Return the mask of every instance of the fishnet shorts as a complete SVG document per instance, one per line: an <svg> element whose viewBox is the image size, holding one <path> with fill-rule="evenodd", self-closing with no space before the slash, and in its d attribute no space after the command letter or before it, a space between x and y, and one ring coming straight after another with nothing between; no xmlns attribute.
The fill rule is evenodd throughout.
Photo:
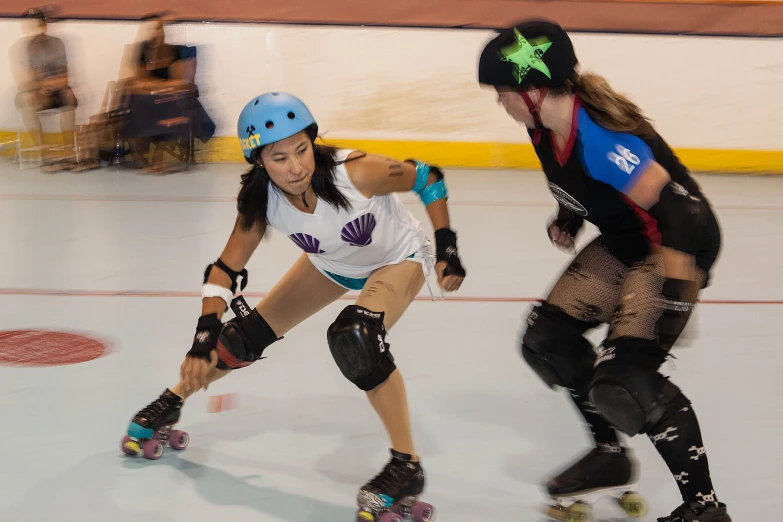
<svg viewBox="0 0 783 522"><path fill-rule="evenodd" d="M656 324L663 311L660 301L665 275L662 254L650 255L642 261L628 266L613 255L605 248L599 236L579 253L554 286L547 298L547 303L557 307L570 316L595 326L605 323L609 323L608 341L624 337L652 340L657 339ZM708 272L697 266L697 280L688 290L686 297L690 302L695 302L699 292L707 282ZM679 332L684 328L689 316L682 316ZM668 350L671 346L663 346Z"/></svg>

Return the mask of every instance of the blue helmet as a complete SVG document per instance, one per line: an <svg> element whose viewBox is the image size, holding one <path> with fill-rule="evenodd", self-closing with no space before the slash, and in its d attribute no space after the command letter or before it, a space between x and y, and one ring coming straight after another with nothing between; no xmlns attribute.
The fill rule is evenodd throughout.
<svg viewBox="0 0 783 522"><path fill-rule="evenodd" d="M241 147L245 158L248 163L253 163L251 157L255 149L290 137L316 123L312 115L304 103L295 96L280 92L264 93L253 99L243 108L238 120L237 131Z"/></svg>

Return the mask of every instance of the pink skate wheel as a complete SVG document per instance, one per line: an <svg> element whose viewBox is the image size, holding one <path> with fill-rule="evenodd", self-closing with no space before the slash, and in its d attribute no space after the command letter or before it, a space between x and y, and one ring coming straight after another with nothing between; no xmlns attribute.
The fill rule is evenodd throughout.
<svg viewBox="0 0 783 522"><path fill-rule="evenodd" d="M385 512L381 514L378 518L378 522L405 522L403 518L399 515L395 513L388 511L390 512Z"/></svg>
<svg viewBox="0 0 783 522"><path fill-rule="evenodd" d="M136 456L140 453L140 449L137 441L133 440L129 435L125 435L122 440L121 444L121 448L124 453L131 456Z"/></svg>
<svg viewBox="0 0 783 522"><path fill-rule="evenodd" d="M162 457L163 451L163 444L160 440L151 439L146 441L143 445L143 453L145 458L152 460L156 460Z"/></svg>
<svg viewBox="0 0 783 522"><path fill-rule="evenodd" d="M435 516L435 511L432 505L425 503L421 502L417 502L413 507L412 511L412 515L415 522L430 522L434 520Z"/></svg>
<svg viewBox="0 0 783 522"><path fill-rule="evenodd" d="M172 430L168 437L168 442L171 448L178 450L184 450L188 446L189 442L189 436L186 432L178 430Z"/></svg>

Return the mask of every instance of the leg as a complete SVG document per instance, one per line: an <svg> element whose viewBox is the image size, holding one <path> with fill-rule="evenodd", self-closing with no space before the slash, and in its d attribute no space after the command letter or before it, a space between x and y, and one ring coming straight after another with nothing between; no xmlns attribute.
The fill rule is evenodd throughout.
<svg viewBox="0 0 783 522"><path fill-rule="evenodd" d="M255 309L277 336L281 337L298 324L345 294L346 290L324 276L310 262L304 253L272 289L267 296L258 303ZM220 366L213 371L208 380L210 384L229 374L231 370ZM180 382L170 390L184 399L191 395L190 391L186 390L183 382Z"/></svg>
<svg viewBox="0 0 783 522"><path fill-rule="evenodd" d="M232 369L249 365L259 357L264 348L302 321L343 295L346 290L332 282L315 269L303 254L286 274L254 310L241 318L237 317L224 324L218 345L219 363L207 381L211 383L227 375ZM186 389L184 382L180 382L136 414L129 427L127 436L135 440L123 441L123 449L128 453L138 454L140 440L150 439L162 430L166 430L178 422L184 401L193 391ZM133 446L129 449L125 445L130 442Z"/></svg>
<svg viewBox="0 0 783 522"><path fill-rule="evenodd" d="M147 166L147 161L144 155L150 150L151 142L146 138L135 138L129 140L131 151L131 153L136 169L145 169Z"/></svg>
<svg viewBox="0 0 783 522"><path fill-rule="evenodd" d="M74 163L75 161L74 141L75 121L75 110L77 106L77 100L72 90L69 87L64 90L56 94L59 106L64 107L60 115L60 126L64 147L65 145L64 159L69 162Z"/></svg>
<svg viewBox="0 0 783 522"><path fill-rule="evenodd" d="M717 508L717 501L711 481L708 464L697 419L689 400L683 395L680 389L657 371L668 355L666 348L672 345L687 321L686 315L675 324L670 324L665 338L659 339L659 320L664 312L657 304L664 281L662 262L660 256L651 256L646 262L632 268L627 275L622 291L622 295L591 385L590 396L597 409L614 425L630 436L647 433L677 481L684 502ZM694 296L706 279L706 272L699 270L700 279L693 287Z"/></svg>
<svg viewBox="0 0 783 522"><path fill-rule="evenodd" d="M534 308L528 318L521 348L523 358L549 387L566 387L574 404L589 428L596 447L553 477L546 485L548 493L558 503L550 509L550 516L560 519L567 517L572 509L589 510L589 506L574 503L576 498L589 503L598 497L615 491L619 498L636 479L636 466L628 449L622 448L615 430L595 409L588 397L589 384L592 377L595 354L593 347L583 335L588 330L610 320L612 310L619 294L620 286L627 270L623 264L605 250L599 238L582 250L555 285L545 303Z"/></svg>
<svg viewBox="0 0 783 522"><path fill-rule="evenodd" d="M391 441L391 458L382 471L360 489L357 502L360 507L360 517L374 521L379 513L390 510L396 503L404 513L431 512L432 507L425 504L414 505L417 497L423 492L425 484L424 472L416 455L411 433L407 400L404 382L385 341L386 331L397 322L425 282L421 264L413 261L404 262L382 268L372 274L365 285L355 305L346 307L330 327L327 335L332 353L342 373L358 387L366 392L370 402L384 424Z"/></svg>
<svg viewBox="0 0 783 522"><path fill-rule="evenodd" d="M421 265L413 261L405 261L397 265L392 265L376 270L368 279L355 305L347 307L330 327L328 333L329 344L338 366L346 377L358 387L366 392L371 403L387 429L394 450L416 457L410 430L410 424L404 383L385 342L386 330L394 325L424 284L424 277Z"/></svg>
<svg viewBox="0 0 783 522"><path fill-rule="evenodd" d="M388 331L397 322L424 284L424 277L421 264L411 261L406 261L400 264L379 269L369 278L355 305L371 310L379 310L384 312L384 326ZM395 369L386 381L375 388L367 392L368 399L384 424L391 439L392 448L402 453L411 455L417 459L412 439L405 386L400 371Z"/></svg>
<svg viewBox="0 0 783 522"><path fill-rule="evenodd" d="M75 122L75 110L70 109L61 113L61 131L63 143L65 149L63 155L64 160L71 163L75 163L76 160L74 146L75 148L75 138L74 134Z"/></svg>
<svg viewBox="0 0 783 522"><path fill-rule="evenodd" d="M151 141L154 146L154 150L151 155L150 164L147 169L146 173L159 174L164 174L163 156L165 143L159 136Z"/></svg>
<svg viewBox="0 0 783 522"><path fill-rule="evenodd" d="M588 388L595 358L593 346L582 336L586 331L610 320L612 311L619 296L620 286L627 270L623 264L605 250L599 238L583 249L569 266L553 288L543 305L534 309L528 319L528 325L522 341L522 355L531 367L550 387L561 386L569 389L572 401L584 419L597 445L618 445L619 441L615 431L594 409L588 397Z"/></svg>
<svg viewBox="0 0 783 522"><path fill-rule="evenodd" d="M45 101L38 91L19 93L16 98L16 104L21 114L26 129L32 136L36 146L41 147L44 143L41 122L38 116L38 112L43 109Z"/></svg>

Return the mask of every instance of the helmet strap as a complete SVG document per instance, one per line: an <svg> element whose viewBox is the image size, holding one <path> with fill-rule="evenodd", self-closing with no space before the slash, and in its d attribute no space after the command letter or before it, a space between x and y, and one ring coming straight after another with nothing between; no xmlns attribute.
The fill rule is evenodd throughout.
<svg viewBox="0 0 783 522"><path fill-rule="evenodd" d="M540 141L543 132L545 128L541 119L540 111L549 89L547 88L543 88L539 90L541 94L537 103L534 103L530 97L527 91L520 91L520 94L525 102L534 120L535 125L535 129L533 133L532 140L533 144L537 145Z"/></svg>

